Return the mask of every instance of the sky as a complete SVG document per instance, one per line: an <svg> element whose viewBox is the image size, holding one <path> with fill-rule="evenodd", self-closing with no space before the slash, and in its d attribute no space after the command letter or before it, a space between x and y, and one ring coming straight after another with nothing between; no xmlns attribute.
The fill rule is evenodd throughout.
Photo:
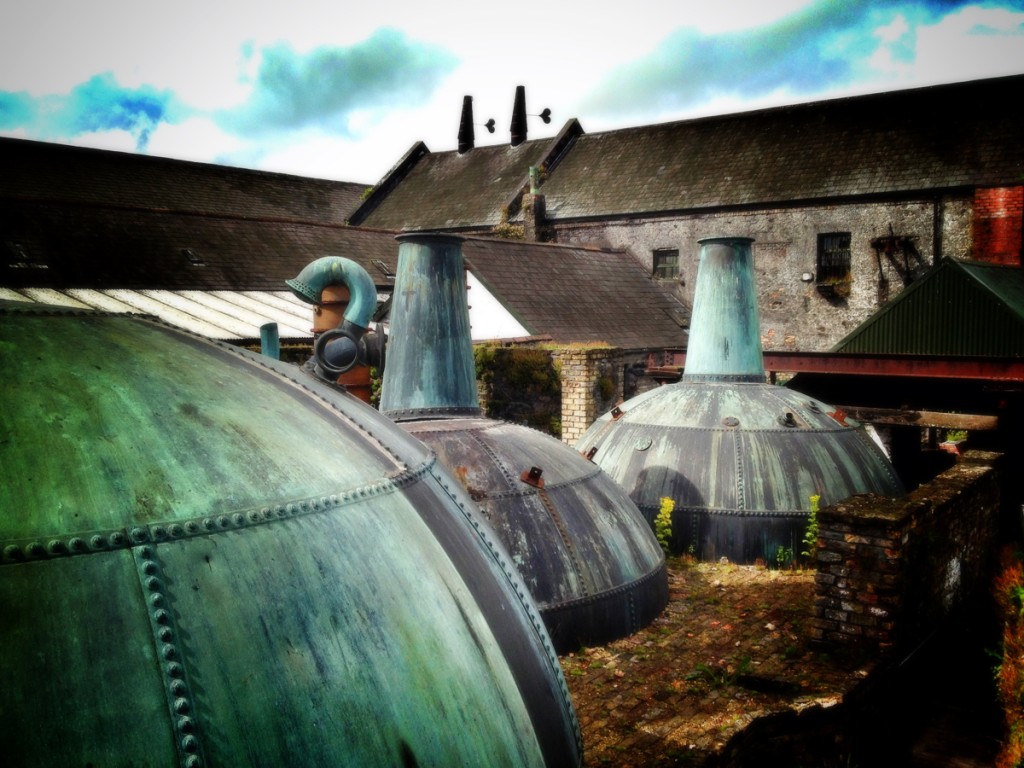
<svg viewBox="0 0 1024 768"><path fill-rule="evenodd" d="M6 0L0 10L0 135L94 147L374 185L419 140L432 151L455 150L464 95L472 96L477 146L508 143L516 86L525 86L529 139L553 137L569 119L577 118L587 133L843 96L1024 73L1024 0L628 0L518 0L512 4L465 0L425 3L408 0L288 0L175 0ZM539 116L546 107L552 114L548 125ZM496 122L493 135L484 126L489 118Z"/></svg>

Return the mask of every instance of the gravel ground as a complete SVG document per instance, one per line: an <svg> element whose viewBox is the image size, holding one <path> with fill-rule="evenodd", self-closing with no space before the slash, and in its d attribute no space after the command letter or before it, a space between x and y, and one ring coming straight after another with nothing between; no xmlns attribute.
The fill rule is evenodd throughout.
<svg viewBox="0 0 1024 768"><path fill-rule="evenodd" d="M585 766L697 766L717 754L732 736L763 715L815 706L831 707L869 673L870 668L834 658L812 643L809 632L813 608L813 570L774 570L757 566L694 562L674 558L669 561L670 602L661 616L641 632L605 646L581 649L560 658L584 736Z"/></svg>

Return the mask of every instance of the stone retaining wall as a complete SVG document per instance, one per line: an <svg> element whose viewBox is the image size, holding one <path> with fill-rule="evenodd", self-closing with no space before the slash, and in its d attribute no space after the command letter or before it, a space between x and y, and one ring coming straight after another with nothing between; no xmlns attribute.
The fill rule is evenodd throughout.
<svg viewBox="0 0 1024 768"><path fill-rule="evenodd" d="M868 495L854 497L818 512L819 534L817 553L816 602L812 634L821 643L842 646L862 646L882 652L895 647L910 648L980 597L988 594L999 527L1000 490L997 470L999 454L972 452L953 467L901 499L889 499Z"/></svg>

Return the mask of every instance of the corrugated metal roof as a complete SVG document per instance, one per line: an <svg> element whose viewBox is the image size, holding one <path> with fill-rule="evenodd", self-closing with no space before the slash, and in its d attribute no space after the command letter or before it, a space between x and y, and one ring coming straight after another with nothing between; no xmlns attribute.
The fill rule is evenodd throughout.
<svg viewBox="0 0 1024 768"><path fill-rule="evenodd" d="M889 354L1019 357L1024 355L1024 268L944 259L836 345L832 351Z"/></svg>
<svg viewBox="0 0 1024 768"><path fill-rule="evenodd" d="M8 288L0 287L0 299L47 304L84 309L152 315L167 323L209 338L225 341L260 339L260 328L263 324L273 322L278 324L281 339L311 339L312 312L310 307L288 291L268 292L188 291L109 289L68 289Z"/></svg>

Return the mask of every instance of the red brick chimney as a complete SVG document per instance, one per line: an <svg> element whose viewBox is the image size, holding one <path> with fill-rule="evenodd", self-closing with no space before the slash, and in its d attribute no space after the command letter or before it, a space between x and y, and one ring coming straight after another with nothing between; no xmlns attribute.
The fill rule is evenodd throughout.
<svg viewBox="0 0 1024 768"><path fill-rule="evenodd" d="M983 188L975 189L973 209L972 259L1010 266L1022 266L1022 227L1024 223L1024 186L1015 187Z"/></svg>

